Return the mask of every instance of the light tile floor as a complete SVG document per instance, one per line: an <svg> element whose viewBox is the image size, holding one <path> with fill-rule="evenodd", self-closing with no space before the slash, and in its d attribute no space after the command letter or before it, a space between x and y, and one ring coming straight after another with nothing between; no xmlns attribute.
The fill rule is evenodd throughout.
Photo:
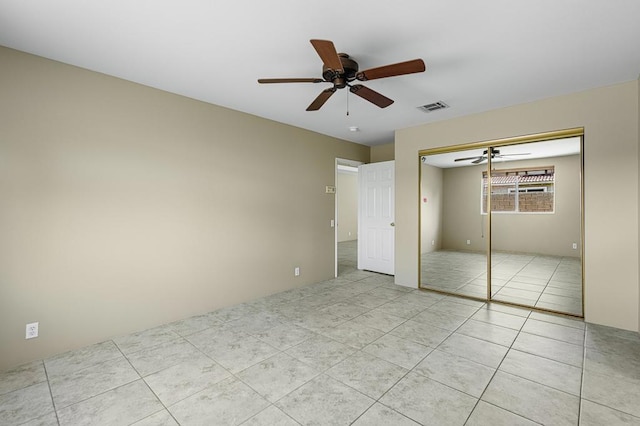
<svg viewBox="0 0 640 426"><path fill-rule="evenodd" d="M589 324L577 320L493 304L488 304L395 286L391 277L356 270L353 265L343 265L341 277L93 345L0 373L0 425L374 425L599 425L640 424L640 334Z"/></svg>
<svg viewBox="0 0 640 426"><path fill-rule="evenodd" d="M492 293L493 299L582 316L582 293L581 264L578 258L494 252L492 256ZM485 298L487 294L487 259L485 254L471 252L449 251L437 251L422 255L421 262L423 287L464 295Z"/></svg>

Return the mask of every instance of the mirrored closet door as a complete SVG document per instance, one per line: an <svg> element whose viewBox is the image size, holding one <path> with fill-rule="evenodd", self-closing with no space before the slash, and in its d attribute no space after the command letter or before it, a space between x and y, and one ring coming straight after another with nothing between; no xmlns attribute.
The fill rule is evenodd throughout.
<svg viewBox="0 0 640 426"><path fill-rule="evenodd" d="M486 300L491 300L579 316L583 316L582 271L582 136L571 136L533 140L479 144L473 144L471 149L427 150L420 153L421 168L420 179L420 284L421 288Z"/></svg>
<svg viewBox="0 0 640 426"><path fill-rule="evenodd" d="M472 159L480 158L483 149L476 149L421 156L421 163L421 287L434 290L481 298L487 298L487 244L488 226L487 217L479 214L480 198L480 183L477 177L482 170L486 169L486 165L473 164Z"/></svg>

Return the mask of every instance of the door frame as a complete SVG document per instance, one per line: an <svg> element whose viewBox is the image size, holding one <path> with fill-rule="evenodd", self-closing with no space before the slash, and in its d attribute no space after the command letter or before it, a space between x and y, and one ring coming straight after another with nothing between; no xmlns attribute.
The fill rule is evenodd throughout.
<svg viewBox="0 0 640 426"><path fill-rule="evenodd" d="M339 208L337 196L339 190L338 179L338 166L343 166L354 167L357 169L358 166L366 163L361 161L342 158L336 157L334 167L334 179L336 191L334 198L334 245L334 277L338 277L338 227L339 225L338 220L338 216Z"/></svg>
<svg viewBox="0 0 640 426"><path fill-rule="evenodd" d="M421 150L418 153L418 198L419 202L418 229L422 230L421 210L422 206L421 202L422 192L421 184L422 180L422 156L454 152L472 149L488 149L511 145L575 137L580 137L580 151L579 155L580 171L580 245L582 310L581 315L556 310L496 299L492 298L491 287L491 252L492 248L491 235L491 197L488 197L487 212L488 223L486 229L488 236L486 243L487 261L487 297L481 297L462 294L422 286L422 278L421 255L422 238L418 238L418 288L421 290L451 295L458 297L510 306L514 306L537 311L554 313L571 317L584 318L585 312L584 302L585 298L585 223L584 200L584 146L585 132L583 127L574 128L486 141ZM491 158L490 155L487 159L487 171L491 172ZM489 179L488 193L491 194L491 179Z"/></svg>

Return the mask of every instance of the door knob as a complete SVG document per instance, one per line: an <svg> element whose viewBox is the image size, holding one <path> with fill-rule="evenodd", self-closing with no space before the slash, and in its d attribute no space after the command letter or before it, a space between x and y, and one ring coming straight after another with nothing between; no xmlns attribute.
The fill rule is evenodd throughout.
<svg viewBox="0 0 640 426"><path fill-rule="evenodd" d="M390 226L394 227L395 226L395 222L391 222L393 223L390 223Z"/></svg>

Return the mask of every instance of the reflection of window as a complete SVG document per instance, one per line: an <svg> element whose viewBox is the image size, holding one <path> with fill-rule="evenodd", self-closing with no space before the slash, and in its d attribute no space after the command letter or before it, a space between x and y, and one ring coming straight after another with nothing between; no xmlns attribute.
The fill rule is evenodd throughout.
<svg viewBox="0 0 640 426"><path fill-rule="evenodd" d="M491 212L532 213L547 213L554 212L554 193L555 175L553 166L541 168L500 170L491 172ZM482 213L487 214L487 172L482 172Z"/></svg>
<svg viewBox="0 0 640 426"><path fill-rule="evenodd" d="M541 192L547 192L548 188L546 187L533 187L527 188L520 187L517 192L522 193ZM510 188L509 191L511 192L515 192L515 188Z"/></svg>

